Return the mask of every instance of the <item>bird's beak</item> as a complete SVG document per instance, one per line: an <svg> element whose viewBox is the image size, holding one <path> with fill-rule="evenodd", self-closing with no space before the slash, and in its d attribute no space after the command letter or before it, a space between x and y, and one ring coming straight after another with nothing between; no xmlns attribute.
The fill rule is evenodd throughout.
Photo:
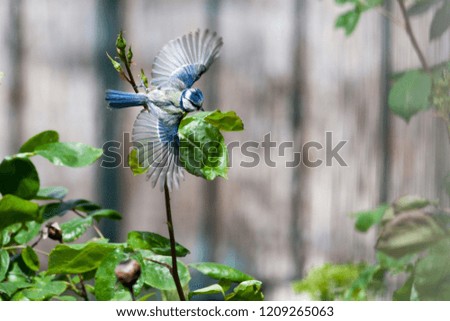
<svg viewBox="0 0 450 321"><path fill-rule="evenodd" d="M203 107L202 107L198 110L202 111L205 111Z"/></svg>

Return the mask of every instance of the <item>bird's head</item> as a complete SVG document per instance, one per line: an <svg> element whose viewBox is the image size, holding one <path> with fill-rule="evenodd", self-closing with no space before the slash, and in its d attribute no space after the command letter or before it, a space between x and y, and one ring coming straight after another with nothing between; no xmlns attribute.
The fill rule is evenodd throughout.
<svg viewBox="0 0 450 321"><path fill-rule="evenodd" d="M184 89L181 95L181 106L186 112L190 112L202 110L202 106L204 98L204 97L200 89L196 88L194 88Z"/></svg>

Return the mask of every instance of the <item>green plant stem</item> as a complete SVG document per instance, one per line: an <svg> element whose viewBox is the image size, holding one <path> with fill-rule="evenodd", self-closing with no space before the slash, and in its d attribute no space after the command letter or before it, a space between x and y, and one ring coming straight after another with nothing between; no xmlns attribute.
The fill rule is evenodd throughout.
<svg viewBox="0 0 450 321"><path fill-rule="evenodd" d="M15 246L11 246L0 248L0 249L7 250L21 249L25 249L27 247L24 245L17 245ZM33 248L36 252L44 255L49 256L49 253L46 252L35 248Z"/></svg>
<svg viewBox="0 0 450 321"><path fill-rule="evenodd" d="M76 295L82 296L82 294L78 288L76 287L71 278L69 275L66 275L66 276L68 280L67 284Z"/></svg>
<svg viewBox="0 0 450 321"><path fill-rule="evenodd" d="M406 32L417 55L421 63L424 70L428 73L430 73L430 70L422 51L421 50L418 44L415 36L412 30L409 18L407 13L406 8L404 1L405 0L397 0L398 4L399 4L402 15L404 19Z"/></svg>
<svg viewBox="0 0 450 321"><path fill-rule="evenodd" d="M165 200L167 223L168 229L171 249L172 267L170 270L176 286L179 297L181 301L186 301L184 293L179 276L178 271L176 252L176 244L174 232L173 222L171 213L170 198L169 190L166 181L164 187ZM128 74L127 78L125 74L125 78L130 84L136 93L138 93L138 88L136 84L133 76L131 72L130 65L125 55L121 55L120 59L125 66L125 68Z"/></svg>
<svg viewBox="0 0 450 321"><path fill-rule="evenodd" d="M186 301L183 289L180 281L178 272L176 252L176 244L174 232L174 228L172 219L170 201L169 188L168 190L167 182L165 182L164 187L165 201L166 209L167 223L169 234L172 262L172 274L177 290L179 297L181 301Z"/></svg>

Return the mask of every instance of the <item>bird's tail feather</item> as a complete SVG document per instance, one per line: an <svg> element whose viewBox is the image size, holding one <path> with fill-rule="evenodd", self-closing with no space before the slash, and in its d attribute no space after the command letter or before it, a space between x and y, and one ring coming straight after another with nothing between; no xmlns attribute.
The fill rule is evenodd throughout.
<svg viewBox="0 0 450 321"><path fill-rule="evenodd" d="M106 93L105 99L108 103L109 107L117 109L138 106L148 106L149 102L148 97L144 94L135 93L131 93L114 90L107 90Z"/></svg>

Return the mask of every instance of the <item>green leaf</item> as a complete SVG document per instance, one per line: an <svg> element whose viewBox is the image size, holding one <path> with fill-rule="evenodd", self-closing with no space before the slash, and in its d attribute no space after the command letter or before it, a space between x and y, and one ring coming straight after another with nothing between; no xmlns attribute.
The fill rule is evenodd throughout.
<svg viewBox="0 0 450 321"><path fill-rule="evenodd" d="M49 258L49 264L47 273L52 274L77 274L87 272L96 269L107 255L116 249L120 245L110 244L106 244L98 242L90 242L85 244L74 244L70 245L64 244L57 245L50 253Z"/></svg>
<svg viewBox="0 0 450 321"><path fill-rule="evenodd" d="M413 286L414 281L414 277L411 275L400 288L393 292L393 301L410 301L411 299L411 294Z"/></svg>
<svg viewBox="0 0 450 321"><path fill-rule="evenodd" d="M426 199L419 196L411 195L407 195L402 197L401 197L394 202L393 205L395 213L399 213L407 211L421 209L427 206L432 204L437 205L437 202Z"/></svg>
<svg viewBox="0 0 450 321"><path fill-rule="evenodd" d="M438 38L443 35L446 30L450 27L450 1L445 1L442 6L442 7L438 9L435 13L431 23L429 34L429 39L432 40Z"/></svg>
<svg viewBox="0 0 450 321"><path fill-rule="evenodd" d="M373 226L380 223L385 213L389 206L385 204L380 205L380 206L373 210L368 211L360 212L356 214L357 216L355 224L355 228L359 231L361 232L365 232L367 231Z"/></svg>
<svg viewBox="0 0 450 321"><path fill-rule="evenodd" d="M114 297L115 293L115 285L117 281L114 270L118 264L122 261L126 259L126 255L121 248L117 248L104 258L99 266L95 275L95 295L97 300L104 301L110 300Z"/></svg>
<svg viewBox="0 0 450 321"><path fill-rule="evenodd" d="M59 135L56 131L50 130L49 131L45 131L38 134L32 137L26 142L22 145L19 151L21 153L30 153L34 152L37 147L45 144L57 142L59 141Z"/></svg>
<svg viewBox="0 0 450 321"><path fill-rule="evenodd" d="M29 299L24 295L23 291L18 291L20 292L16 292L11 299L11 301L30 301L30 299Z"/></svg>
<svg viewBox="0 0 450 321"><path fill-rule="evenodd" d="M220 130L229 131L242 131L244 128L243 122L239 116L237 116L236 112L232 111L221 112L219 109L214 111L208 111L192 113L186 115L183 119L187 123L194 121L205 121Z"/></svg>
<svg viewBox="0 0 450 321"><path fill-rule="evenodd" d="M22 225L22 223L17 223L15 224L9 225L8 227L1 229L0 230L0 245L4 246L8 244L10 242L12 235L21 229Z"/></svg>
<svg viewBox="0 0 450 321"><path fill-rule="evenodd" d="M133 53L131 47L132 46L130 46L127 53L127 60L130 65L132 63Z"/></svg>
<svg viewBox="0 0 450 321"><path fill-rule="evenodd" d="M160 290L169 291L176 290L176 286L173 280L173 278L168 268L161 264L153 262L155 261L171 266L171 257L154 255L145 255L143 252L144 262L144 282L148 285ZM191 279L189 271L186 265L182 261L177 261L178 271L181 284L183 287L187 285ZM154 260L150 261L148 259Z"/></svg>
<svg viewBox="0 0 450 321"><path fill-rule="evenodd" d="M141 69L140 72L140 77L145 87L148 88L148 79L146 75L145 74L143 69Z"/></svg>
<svg viewBox="0 0 450 321"><path fill-rule="evenodd" d="M415 253L424 249L445 237L446 237L446 233L436 222L432 217L420 211L409 211L398 215L387 223L382 230L379 237L376 245L376 249L384 253L393 257L401 257L407 254Z"/></svg>
<svg viewBox="0 0 450 321"><path fill-rule="evenodd" d="M419 112L429 108L429 98L431 91L432 82L430 74L414 70L405 73L395 82L390 91L389 94L388 102L392 112L406 120L409 121L412 116Z"/></svg>
<svg viewBox="0 0 450 321"><path fill-rule="evenodd" d="M15 283L17 287L23 288L27 287L27 285L34 276L35 278L35 272L26 267L22 260L20 256L15 260L16 261L10 262L10 266L9 271L7 276L8 280Z"/></svg>
<svg viewBox="0 0 450 321"><path fill-rule="evenodd" d="M123 33L121 30L116 40L116 48L123 50L126 48L126 41L123 37Z"/></svg>
<svg viewBox="0 0 450 321"><path fill-rule="evenodd" d="M41 228L41 224L35 221L31 221L23 224L22 228L20 229L14 237L14 241L18 244L23 244L27 243L37 236L40 232Z"/></svg>
<svg viewBox="0 0 450 321"><path fill-rule="evenodd" d="M220 110L216 110L212 112L204 112L209 114L204 118L206 122L210 123L220 130L229 131L243 131L244 127L243 123L240 117L233 111L221 112Z"/></svg>
<svg viewBox="0 0 450 321"><path fill-rule="evenodd" d="M411 262L415 256L411 255L406 255L399 258L394 258L385 254L381 252L376 252L377 261L380 267L387 270L392 274L395 274L405 272L409 272L412 268Z"/></svg>
<svg viewBox="0 0 450 321"><path fill-rule="evenodd" d="M335 25L336 28L341 28L345 30L346 37L347 36L349 36L355 29L357 25L360 18L360 12L355 10L350 10L345 13L340 15L337 19Z"/></svg>
<svg viewBox="0 0 450 321"><path fill-rule="evenodd" d="M20 223L39 219L38 208L39 208L37 204L20 198L13 195L5 195L0 201L0 230L1 230L8 226L16 223Z"/></svg>
<svg viewBox="0 0 450 321"><path fill-rule="evenodd" d="M113 58L107 53L106 52L108 59L109 57L109 59L115 70L119 72L119 73L122 72L122 68L120 62L117 61Z"/></svg>
<svg viewBox="0 0 450 321"><path fill-rule="evenodd" d="M414 288L418 293L420 300L446 301L450 300L450 272L449 268L450 264L450 240L444 240L434 246L429 250L428 254L417 262L414 273Z"/></svg>
<svg viewBox="0 0 450 321"><path fill-rule="evenodd" d="M170 240L158 234L149 232L132 231L128 233L128 238L127 242L128 246L135 250L141 249L142 250L149 250L159 255L167 256L171 256ZM188 249L181 245L177 243L175 249L176 247L176 255L179 257L183 257L190 253Z"/></svg>
<svg viewBox="0 0 450 321"><path fill-rule="evenodd" d="M245 281L241 283L233 289L233 292L226 296L225 301L264 301L264 295L262 292L262 282L257 280L248 280L250 281Z"/></svg>
<svg viewBox="0 0 450 321"><path fill-rule="evenodd" d="M102 154L102 149L94 148L90 146L80 143L62 143L56 142L39 146L36 148L35 153L47 159L54 164L59 166L80 167L86 166L91 164L95 162Z"/></svg>
<svg viewBox="0 0 450 321"><path fill-rule="evenodd" d="M22 289L27 288L32 286L32 284L30 283L25 282L21 281L8 281L0 283L0 293L3 293L10 298L13 296L16 291Z"/></svg>
<svg viewBox="0 0 450 321"><path fill-rule="evenodd" d="M322 266L312 269L304 279L296 282L293 284L293 288L296 293L306 293L310 295L313 300L324 300L329 301L336 300L342 300L345 292L353 283L358 277L361 271L366 267L360 264L333 264L327 263Z"/></svg>
<svg viewBox="0 0 450 321"><path fill-rule="evenodd" d="M343 297L344 300L350 300L354 301L357 300L359 301L373 299L376 297L377 292L384 290L385 279L386 270L379 265L368 265L360 264L358 265L361 269L358 276L352 283L345 291Z"/></svg>
<svg viewBox="0 0 450 321"><path fill-rule="evenodd" d="M222 264L210 262L203 262L201 263L195 263L188 265L192 268L196 269L201 273L210 277L214 279L221 280L226 280L238 283L249 280L253 280L253 277L231 267Z"/></svg>
<svg viewBox="0 0 450 321"><path fill-rule="evenodd" d="M83 212L87 212L94 211L100 208L100 206L87 200L81 199L74 199L63 202L51 203L41 206L39 210L40 214L44 221L52 218L56 216L63 216L67 211L75 209Z"/></svg>
<svg viewBox="0 0 450 321"><path fill-rule="evenodd" d="M61 229L64 242L71 242L77 239L83 235L89 227L91 227L93 223L93 218L89 216L84 218L79 217L75 218L61 224Z"/></svg>
<svg viewBox="0 0 450 321"><path fill-rule="evenodd" d="M407 9L407 13L410 17L411 16L422 14L426 12L433 6L439 2L443 1L441 0L417 0L416 2Z"/></svg>
<svg viewBox="0 0 450 321"><path fill-rule="evenodd" d="M208 180L212 180L218 176L227 178L228 166L228 154L226 145L224 143L224 138L218 129L213 125L200 118L187 116L180 122L178 134L180 141L180 159L183 166L188 172L196 176L202 177Z"/></svg>
<svg viewBox="0 0 450 321"><path fill-rule="evenodd" d="M38 271L40 267L40 264L39 259L33 248L29 246L26 247L26 248L22 250L21 255L22 258L27 267L34 271Z"/></svg>
<svg viewBox="0 0 450 321"><path fill-rule="evenodd" d="M53 186L49 187L45 187L45 188L41 187L34 198L34 199L43 200L62 200L67 195L68 191L69 190L65 187L61 186Z"/></svg>
<svg viewBox="0 0 450 321"><path fill-rule="evenodd" d="M223 288L218 284L212 284L212 285L199 289L196 290L189 293L189 299L196 295L205 295L218 294L222 294L223 297L225 297L225 294Z"/></svg>
<svg viewBox="0 0 450 321"><path fill-rule="evenodd" d="M132 300L131 295L129 291L124 289L123 289L116 291L113 298L110 300L115 301L130 301Z"/></svg>
<svg viewBox="0 0 450 321"><path fill-rule="evenodd" d="M44 276L35 277L33 286L22 291L23 296L33 301L40 301L47 300L60 295L65 291L67 287L66 282L62 281L53 281L53 276Z"/></svg>
<svg viewBox="0 0 450 321"><path fill-rule="evenodd" d="M113 220L119 220L123 217L122 216L118 211L111 209L99 209L97 210L96 210L88 212L89 217L91 217L97 220L98 221L103 218L107 218Z"/></svg>
<svg viewBox="0 0 450 321"><path fill-rule="evenodd" d="M72 200L76 203L73 208L79 211L87 213L92 213L96 211L101 209L101 206L89 200L78 199L76 200ZM99 214L100 216L102 215L100 214Z"/></svg>
<svg viewBox="0 0 450 321"><path fill-rule="evenodd" d="M134 150L133 148L129 154L128 159L128 160L130 168L131 169L134 176L135 176L146 173L149 168L149 166L142 166L142 164L139 164L138 151L135 147Z"/></svg>
<svg viewBox="0 0 450 321"><path fill-rule="evenodd" d="M5 250L0 249L0 282L4 280L5 277L9 267L10 259L8 252Z"/></svg>
<svg viewBox="0 0 450 321"><path fill-rule="evenodd" d="M36 194L38 192L40 183L38 174L36 169L32 162L27 158L11 157L13 158L5 158L0 165L0 193L4 195L11 194L15 195L24 199L32 199Z"/></svg>

